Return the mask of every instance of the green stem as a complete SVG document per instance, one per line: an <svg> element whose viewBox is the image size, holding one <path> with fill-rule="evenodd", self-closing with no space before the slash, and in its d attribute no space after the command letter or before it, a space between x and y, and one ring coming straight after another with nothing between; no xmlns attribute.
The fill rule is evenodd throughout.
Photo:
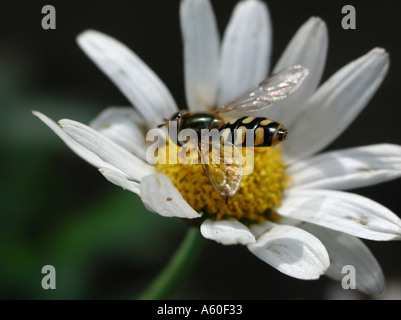
<svg viewBox="0 0 401 320"><path fill-rule="evenodd" d="M189 227L184 239L168 263L153 281L147 289L139 295L138 299L143 300L149 300L166 299L178 286L185 277L191 268L195 263L202 247L203 239L199 232L199 228L193 227Z"/></svg>

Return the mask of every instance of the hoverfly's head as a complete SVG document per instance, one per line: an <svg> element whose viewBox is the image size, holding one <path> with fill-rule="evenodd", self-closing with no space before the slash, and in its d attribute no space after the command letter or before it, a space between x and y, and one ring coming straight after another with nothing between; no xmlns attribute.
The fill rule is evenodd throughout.
<svg viewBox="0 0 401 320"><path fill-rule="evenodd" d="M168 120L171 121L177 121L182 118L182 114L183 112L181 111L179 111L172 115L171 118Z"/></svg>
<svg viewBox="0 0 401 320"><path fill-rule="evenodd" d="M186 110L182 110L173 114L169 119L165 119L165 123L162 124L157 127L160 128L164 126L170 127L171 122L175 122L175 126L176 124L177 128L181 128L181 124L183 115L189 111Z"/></svg>
<svg viewBox="0 0 401 320"><path fill-rule="evenodd" d="M277 128L276 132L273 137L272 142L272 146L277 144L287 139L288 135L288 131L283 125L279 125Z"/></svg>
<svg viewBox="0 0 401 320"><path fill-rule="evenodd" d="M175 121L177 122L177 126L179 124L180 120L182 117L183 112L185 112L185 110L181 111L179 111L175 113L168 119L164 119L165 122L159 125L158 124L158 128L160 128L164 126L166 126L168 127L170 122Z"/></svg>

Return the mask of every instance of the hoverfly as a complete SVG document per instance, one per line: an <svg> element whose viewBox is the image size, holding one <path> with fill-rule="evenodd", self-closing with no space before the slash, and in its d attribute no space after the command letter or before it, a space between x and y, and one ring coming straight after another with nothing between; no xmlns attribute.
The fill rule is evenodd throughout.
<svg viewBox="0 0 401 320"><path fill-rule="evenodd" d="M245 146L247 132L252 132L253 147L269 147L287 139L288 131L283 125L268 118L247 116L239 118L230 118L228 113L238 112L242 113L258 111L266 108L287 97L299 87L308 74L308 70L304 66L296 65L288 68L270 77L233 100L212 112L192 112L185 110L179 111L159 127L171 125L175 121L178 132L185 129L191 129L195 131L197 136L197 152L205 174L214 190L224 197L232 196L236 193L242 180L242 153L237 149ZM220 146L205 146L211 141L204 142L201 138L202 129L217 129L220 134ZM223 144L230 147L230 152L223 151ZM177 145L181 147L184 145L178 141ZM221 161L213 161L217 156ZM236 134L238 130L242 130L240 135Z"/></svg>

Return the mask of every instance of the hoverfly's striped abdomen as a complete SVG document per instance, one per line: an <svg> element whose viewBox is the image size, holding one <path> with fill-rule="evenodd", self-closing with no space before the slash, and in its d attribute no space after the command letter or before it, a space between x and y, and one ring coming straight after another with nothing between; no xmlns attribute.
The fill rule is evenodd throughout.
<svg viewBox="0 0 401 320"><path fill-rule="evenodd" d="M287 137L287 130L280 124L267 118L261 117L252 117L243 117L239 119L233 120L224 125L221 129L221 143L227 142L228 138L230 142L236 146L244 147L249 146L247 143L247 139L253 138L253 147L270 147L283 140ZM253 137L247 137L250 133Z"/></svg>

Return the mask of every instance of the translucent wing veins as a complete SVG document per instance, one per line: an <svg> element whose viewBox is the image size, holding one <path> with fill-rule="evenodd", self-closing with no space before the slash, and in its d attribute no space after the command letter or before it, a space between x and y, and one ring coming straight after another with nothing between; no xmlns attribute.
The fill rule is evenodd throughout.
<svg viewBox="0 0 401 320"><path fill-rule="evenodd" d="M223 196L233 196L237 191L242 180L242 160L240 151L235 146L229 142L226 142L226 144L221 146L212 146L212 147L209 153L202 151L203 149L199 150L202 161L202 166L206 176L213 189Z"/></svg>
<svg viewBox="0 0 401 320"><path fill-rule="evenodd" d="M250 89L230 102L224 105L215 112L218 113L222 113L236 111L244 112L245 111L249 112L263 109L275 103L276 102L284 99L296 90L302 83L308 74L309 73L308 69L300 65L294 65L268 78L256 86Z"/></svg>

